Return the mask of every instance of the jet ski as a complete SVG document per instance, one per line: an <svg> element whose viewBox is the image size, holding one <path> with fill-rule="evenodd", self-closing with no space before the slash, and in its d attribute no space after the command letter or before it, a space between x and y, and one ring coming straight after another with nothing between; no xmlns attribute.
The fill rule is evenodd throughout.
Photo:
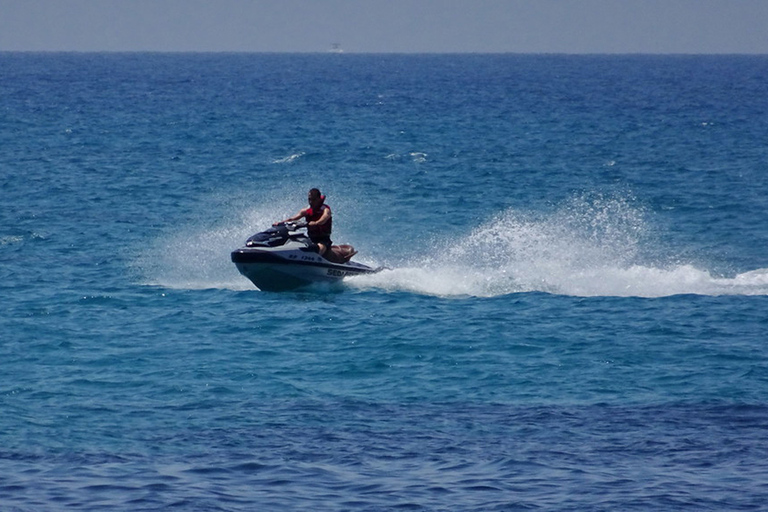
<svg viewBox="0 0 768 512"><path fill-rule="evenodd" d="M378 272L382 268L374 268L349 260L357 253L351 245L333 245L326 253L325 257L319 255L317 247L301 229L306 228L306 222L288 222L271 227L248 238L244 247L234 250L231 254L231 258L240 273L249 279L258 288L263 291L280 291L289 290L320 282L338 282L347 277Z"/></svg>

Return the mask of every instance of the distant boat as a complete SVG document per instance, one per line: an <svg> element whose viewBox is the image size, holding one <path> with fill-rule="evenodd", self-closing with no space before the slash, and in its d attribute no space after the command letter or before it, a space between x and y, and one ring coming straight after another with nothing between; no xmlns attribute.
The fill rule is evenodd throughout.
<svg viewBox="0 0 768 512"><path fill-rule="evenodd" d="M331 53L344 53L344 51L340 43L333 43L330 50L328 51Z"/></svg>

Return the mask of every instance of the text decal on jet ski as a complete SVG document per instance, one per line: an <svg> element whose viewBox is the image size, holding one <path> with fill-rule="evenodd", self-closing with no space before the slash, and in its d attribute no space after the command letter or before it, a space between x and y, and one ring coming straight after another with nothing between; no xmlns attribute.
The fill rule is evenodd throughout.
<svg viewBox="0 0 768 512"><path fill-rule="evenodd" d="M328 269L327 274L329 276L339 277L343 277L346 276L347 272L339 270L333 269Z"/></svg>

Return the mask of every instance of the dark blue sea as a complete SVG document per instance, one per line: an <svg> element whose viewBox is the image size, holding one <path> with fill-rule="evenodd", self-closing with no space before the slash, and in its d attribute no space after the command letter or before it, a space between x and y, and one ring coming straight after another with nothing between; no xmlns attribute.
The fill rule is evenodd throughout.
<svg viewBox="0 0 768 512"><path fill-rule="evenodd" d="M347 54L68 54L0 53L0 509L4 511L110 510L273 511L730 511L765 510L768 502L768 56L357 55ZM321 188L334 212L334 241L355 245L359 262L389 268L378 274L290 292L261 292L238 273L229 256L248 236L303 208L311 187Z"/></svg>

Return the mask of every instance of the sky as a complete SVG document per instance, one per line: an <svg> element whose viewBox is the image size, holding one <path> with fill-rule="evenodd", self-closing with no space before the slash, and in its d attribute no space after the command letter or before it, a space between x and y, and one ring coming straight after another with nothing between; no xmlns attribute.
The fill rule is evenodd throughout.
<svg viewBox="0 0 768 512"><path fill-rule="evenodd" d="M0 0L0 51L68 51L327 52L336 44L347 53L603 53L768 54L768 0Z"/></svg>

